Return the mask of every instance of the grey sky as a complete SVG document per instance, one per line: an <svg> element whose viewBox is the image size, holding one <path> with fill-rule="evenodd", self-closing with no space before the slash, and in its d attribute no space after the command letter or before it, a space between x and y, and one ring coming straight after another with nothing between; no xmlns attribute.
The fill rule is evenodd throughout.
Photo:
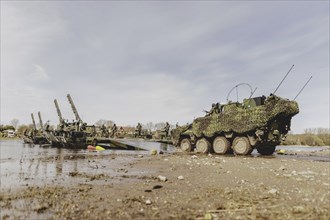
<svg viewBox="0 0 330 220"><path fill-rule="evenodd" d="M1 1L1 124L7 124L15 117L22 123L31 123L30 113L42 112L44 121L49 120L55 125L58 121L53 101L57 97L64 117L70 120L74 118L65 95L70 93L82 118L90 124L102 119L114 120L118 125L136 125L137 123L168 121L173 124L191 122L194 117L203 116L202 109L209 109L213 102L225 102L229 90L238 83L245 82L258 88L255 95L268 95L273 92L292 64L296 66L277 92L280 96L293 99L312 73L313 79L297 100L300 106L300 113L292 120L292 130L297 133L311 127L329 127L329 1L302 1L256 2L240 1L176 2L172 1L140 2L82 1L60 2L19 1L15 2ZM248 90L241 88L240 97L248 96Z"/></svg>

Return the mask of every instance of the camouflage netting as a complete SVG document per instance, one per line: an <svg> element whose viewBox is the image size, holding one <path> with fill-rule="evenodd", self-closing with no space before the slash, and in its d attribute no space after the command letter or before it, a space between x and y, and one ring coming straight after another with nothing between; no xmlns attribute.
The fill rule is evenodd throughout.
<svg viewBox="0 0 330 220"><path fill-rule="evenodd" d="M214 134L222 132L228 132L245 133L259 129L261 127L267 126L268 122L272 120L278 116L290 118L299 112L299 110L297 102L283 99L274 95L267 97L264 105L259 106L251 108L243 108L243 106L235 103L226 105L223 113L215 114L208 116L198 118L194 120L192 128L194 133L198 138L204 135L211 138Z"/></svg>
<svg viewBox="0 0 330 220"><path fill-rule="evenodd" d="M177 128L172 130L171 133L172 139L175 145L179 140L180 136L183 132L185 132L189 129L191 129L192 125L193 124L188 124L190 125L181 126Z"/></svg>

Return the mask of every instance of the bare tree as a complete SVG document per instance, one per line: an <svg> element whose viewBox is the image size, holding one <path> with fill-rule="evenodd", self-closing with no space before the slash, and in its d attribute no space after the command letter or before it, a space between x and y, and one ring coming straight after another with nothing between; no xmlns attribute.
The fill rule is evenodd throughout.
<svg viewBox="0 0 330 220"><path fill-rule="evenodd" d="M114 122L115 121L110 120L106 121L106 124L104 124L108 127L112 127L114 123Z"/></svg>
<svg viewBox="0 0 330 220"><path fill-rule="evenodd" d="M156 130L160 130L164 128L165 127L165 123L163 122L157 122L159 123L155 123L155 128Z"/></svg>
<svg viewBox="0 0 330 220"><path fill-rule="evenodd" d="M19 120L15 118L13 119L12 119L10 123L15 129L16 130L19 123Z"/></svg>
<svg viewBox="0 0 330 220"><path fill-rule="evenodd" d="M103 119L98 120L95 124L96 126L100 126L101 128L101 126L106 124L107 121Z"/></svg>
<svg viewBox="0 0 330 220"><path fill-rule="evenodd" d="M148 122L145 126L147 130L151 130L150 131L154 130L154 124L152 122Z"/></svg>
<svg viewBox="0 0 330 220"><path fill-rule="evenodd" d="M104 125L108 127L112 127L112 126L114 123L115 122L111 120L107 120L102 119L98 120L95 124L97 126L102 127L100 126Z"/></svg>

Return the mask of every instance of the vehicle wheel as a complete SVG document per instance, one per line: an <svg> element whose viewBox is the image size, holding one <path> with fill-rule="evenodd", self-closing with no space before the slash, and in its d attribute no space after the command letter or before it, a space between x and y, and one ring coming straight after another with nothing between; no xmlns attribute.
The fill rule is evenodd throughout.
<svg viewBox="0 0 330 220"><path fill-rule="evenodd" d="M182 151L187 152L191 152L192 150L192 146L190 140L188 138L184 138L180 143L180 147Z"/></svg>
<svg viewBox="0 0 330 220"><path fill-rule="evenodd" d="M196 151L199 153L203 153L205 154L209 152L210 150L211 145L209 141L204 138L200 139L196 142Z"/></svg>
<svg viewBox="0 0 330 220"><path fill-rule="evenodd" d="M257 150L259 154L264 155L270 155L274 153L275 151L276 146L268 145L261 145L257 147Z"/></svg>
<svg viewBox="0 0 330 220"><path fill-rule="evenodd" d="M253 149L247 137L236 137L233 142L233 146L232 147L236 155L247 155L251 153Z"/></svg>
<svg viewBox="0 0 330 220"><path fill-rule="evenodd" d="M231 151L230 144L230 143L227 138L220 136L219 136L215 138L213 142L213 149L215 153L220 154L224 154L229 153L230 149Z"/></svg>

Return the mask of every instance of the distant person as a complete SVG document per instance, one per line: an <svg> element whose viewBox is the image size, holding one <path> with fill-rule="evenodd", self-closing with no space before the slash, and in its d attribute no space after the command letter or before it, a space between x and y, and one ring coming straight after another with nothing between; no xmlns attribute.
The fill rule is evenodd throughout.
<svg viewBox="0 0 330 220"><path fill-rule="evenodd" d="M170 126L168 122L167 121L163 130L164 130L167 138L169 135Z"/></svg>
<svg viewBox="0 0 330 220"><path fill-rule="evenodd" d="M212 114L213 114L214 110L215 112L216 104L214 103L212 103L212 107L211 107L210 111L208 111L204 110L204 111L206 114L206 116L208 116Z"/></svg>
<svg viewBox="0 0 330 220"><path fill-rule="evenodd" d="M117 127L115 123L114 123L111 129L111 137L114 137L116 135L117 131Z"/></svg>
<svg viewBox="0 0 330 220"><path fill-rule="evenodd" d="M104 137L108 137L109 135L108 131L105 125L103 124L101 127L101 136Z"/></svg>
<svg viewBox="0 0 330 220"><path fill-rule="evenodd" d="M136 127L136 132L137 136L141 136L142 126L139 122L138 125Z"/></svg>
<svg viewBox="0 0 330 220"><path fill-rule="evenodd" d="M213 103L210 111L207 111L203 110L206 112L206 116L212 115L214 113L218 114L219 112L220 114L220 106L219 102L217 103Z"/></svg>
<svg viewBox="0 0 330 220"><path fill-rule="evenodd" d="M212 113L218 113L216 114L220 113L220 103L219 102L215 104L214 112Z"/></svg>

